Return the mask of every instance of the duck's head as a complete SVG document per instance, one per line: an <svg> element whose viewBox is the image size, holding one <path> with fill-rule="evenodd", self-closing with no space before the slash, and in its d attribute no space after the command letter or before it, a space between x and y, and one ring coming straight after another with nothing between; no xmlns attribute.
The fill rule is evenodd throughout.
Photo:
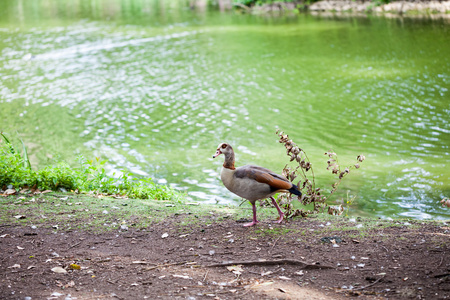
<svg viewBox="0 0 450 300"><path fill-rule="evenodd" d="M228 156L227 154L231 154L233 153L233 149L230 144L224 143L220 143L222 144L219 144L217 149L214 155L213 154L213 158L215 158L221 154L225 154L223 155Z"/></svg>

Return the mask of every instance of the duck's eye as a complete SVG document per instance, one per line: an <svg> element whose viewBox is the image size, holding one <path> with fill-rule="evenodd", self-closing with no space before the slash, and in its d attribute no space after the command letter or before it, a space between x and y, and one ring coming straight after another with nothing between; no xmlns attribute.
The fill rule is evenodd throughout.
<svg viewBox="0 0 450 300"><path fill-rule="evenodd" d="M222 144L222 147L220 148L224 149L228 146L226 144Z"/></svg>

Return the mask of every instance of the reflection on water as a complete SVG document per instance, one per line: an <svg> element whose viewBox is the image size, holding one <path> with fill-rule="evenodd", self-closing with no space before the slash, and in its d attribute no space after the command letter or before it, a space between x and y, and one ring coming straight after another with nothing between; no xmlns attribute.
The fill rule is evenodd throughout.
<svg viewBox="0 0 450 300"><path fill-rule="evenodd" d="M332 148L339 154L343 164L351 163L358 154L364 153L367 159L362 168L346 179L341 193L335 200L346 197L347 190L358 197L353 207L354 213L388 217L443 218L450 216L449 211L440 207L438 201L449 194L450 103L449 98L450 60L447 54L450 45L448 25L439 21L373 18L326 18L307 16L261 17L189 10L183 1L114 1L74 0L73 1L36 1L34 5L24 6L22 1L9 1L0 3L0 76L1 130L12 133L17 129L32 146L35 163L46 164L48 153L60 153L63 158L73 162L76 153L108 159L114 171L125 169L141 176L151 176L159 183L172 185L189 193L190 197L212 203L239 200L224 189L219 179L221 159L212 160L211 156L220 142L227 141L235 146L238 165L250 163L259 164L280 172L286 162L283 148L276 143L275 128L282 128L309 153L315 166L319 183L329 186L331 182L322 153Z"/></svg>

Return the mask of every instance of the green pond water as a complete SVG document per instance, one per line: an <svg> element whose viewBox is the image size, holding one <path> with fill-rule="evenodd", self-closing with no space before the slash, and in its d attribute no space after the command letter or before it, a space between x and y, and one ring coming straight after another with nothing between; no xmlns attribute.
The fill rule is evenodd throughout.
<svg viewBox="0 0 450 300"><path fill-rule="evenodd" d="M51 159L61 158L75 164L77 155L107 159L109 172L126 170L187 192L192 199L209 203L240 203L240 199L224 189L219 177L223 157L212 160L217 144L226 141L234 146L238 166L251 163L264 166L280 173L288 159L283 146L277 142L276 129L281 128L308 153L315 170L317 184L328 190L334 178L326 169L325 152L333 148L343 165L355 164L357 155L364 154L367 158L360 169L350 173L329 203L338 203L349 196L356 196L350 214L386 217L450 218L450 209L440 207L439 200L450 195L450 92L450 24L449 19L321 16L303 15L253 16L230 12L221 13L210 8L190 10L187 1L89 0L56 0L22 1L0 1L0 129L17 142L17 131L27 144L33 167L47 165Z"/></svg>

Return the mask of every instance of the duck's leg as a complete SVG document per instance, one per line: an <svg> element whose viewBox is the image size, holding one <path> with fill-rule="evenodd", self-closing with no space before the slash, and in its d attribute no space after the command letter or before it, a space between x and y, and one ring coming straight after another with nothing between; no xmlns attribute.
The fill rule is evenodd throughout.
<svg viewBox="0 0 450 300"><path fill-rule="evenodd" d="M275 199L271 196L270 198L271 198L273 204L277 210L279 214L280 218L274 222L279 223L281 223L282 222L284 218L284 214L281 210Z"/></svg>
<svg viewBox="0 0 450 300"><path fill-rule="evenodd" d="M249 223L244 224L243 226L248 227L250 227L255 225L260 221L257 221L256 216L256 207L255 203L252 203L253 215L253 221Z"/></svg>

